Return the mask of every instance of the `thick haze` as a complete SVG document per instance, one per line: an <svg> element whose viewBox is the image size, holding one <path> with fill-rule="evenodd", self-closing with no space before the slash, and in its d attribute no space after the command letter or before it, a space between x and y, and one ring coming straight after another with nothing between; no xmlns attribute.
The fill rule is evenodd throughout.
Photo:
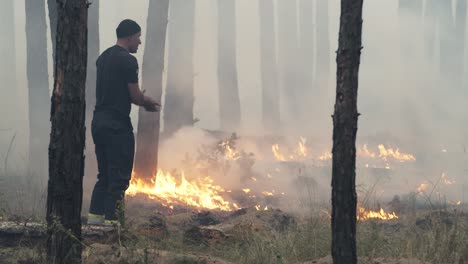
<svg viewBox="0 0 468 264"><path fill-rule="evenodd" d="M363 48L359 81L358 109L361 114L359 119L358 140L365 143L368 137L376 137L383 140L395 140L394 144L406 144L415 154L430 149L438 150L447 149L460 159L466 160L465 147L468 143L468 120L467 99L468 67L464 67L463 90L454 87L449 80L439 78L439 52L435 53L435 63L428 59L424 43L423 16L398 18L398 0L367 0L364 5ZM242 117L242 134L254 135L262 132L261 111L262 107L261 94L258 0L236 0L237 16L237 65ZM195 95L194 116L201 120L195 125L200 128L219 129L219 113L217 100L218 96L216 62L217 25L215 0L196 0L195 42L194 53L194 75ZM291 134L317 138L324 146L331 146L333 108L336 83L335 79L336 73L335 53L337 46L339 19L339 0L329 0L330 72L329 85L323 98L316 98L317 111L303 114L308 121L300 124L301 130L294 129ZM0 108L1 116L13 116L21 122L16 135L13 163L9 166L21 168L25 164L28 140L26 56L24 1L14 1L16 22L16 63L18 92L19 96L19 113L10 113L10 109ZM142 46L136 55L141 68L145 44L145 34L148 0L100 0L100 42L101 52L115 43L115 28L123 18L135 19L142 27ZM4 160L14 130L0 130L0 162ZM401 56L400 44L402 38L407 40L409 54ZM281 119L285 127L299 127L290 120ZM49 37L49 76L52 72L51 47ZM137 108L133 106L132 120L136 129ZM468 52L453 55L463 58L464 63L468 62ZM457 165L456 171L465 171L464 162L460 161ZM0 129L9 129L8 125L0 121ZM410 31L411 27L419 24L419 31ZM459 174L456 179L463 181L467 178ZM282 117L289 116L283 106ZM2 84L5 90L10 84Z"/></svg>

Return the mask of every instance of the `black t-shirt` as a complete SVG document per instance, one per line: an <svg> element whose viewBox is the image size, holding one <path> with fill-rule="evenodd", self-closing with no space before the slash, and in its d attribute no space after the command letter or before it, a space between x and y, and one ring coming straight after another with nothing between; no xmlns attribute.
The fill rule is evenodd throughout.
<svg viewBox="0 0 468 264"><path fill-rule="evenodd" d="M97 69L96 92L96 100L95 113L108 113L118 118L129 119L131 108L131 101L128 86L129 83L138 83L138 64L137 59L133 56L125 49L117 45L109 48L100 55L96 62Z"/></svg>

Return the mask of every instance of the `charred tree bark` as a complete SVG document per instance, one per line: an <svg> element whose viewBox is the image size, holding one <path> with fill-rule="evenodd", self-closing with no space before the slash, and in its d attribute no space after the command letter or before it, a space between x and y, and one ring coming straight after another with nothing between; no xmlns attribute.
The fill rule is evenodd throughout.
<svg viewBox="0 0 468 264"><path fill-rule="evenodd" d="M170 0L170 8L169 10L170 18L168 38L169 38L168 56L168 79L167 79L163 118L164 122L164 135L168 137L172 136L176 131L185 126L193 126L194 122L193 110L194 100L193 73L193 57L194 35L195 0Z"/></svg>
<svg viewBox="0 0 468 264"><path fill-rule="evenodd" d="M46 4L45 0L25 0L26 22L27 56L27 65L29 112L29 128L30 132L29 139L29 169L34 172L40 175L40 180L45 180L47 173L47 156L43 154L47 153L47 141L50 130L48 120L49 90L48 61L47 54L47 49Z"/></svg>
<svg viewBox="0 0 468 264"><path fill-rule="evenodd" d="M276 133L280 127L280 96L277 75L278 68L276 57L275 19L274 4L273 0L259 0L260 35L260 60L262 88L262 118L264 130L268 133Z"/></svg>
<svg viewBox="0 0 468 264"><path fill-rule="evenodd" d="M236 23L235 0L217 0L218 14L218 71L219 105L221 131L235 131L240 128L241 116L241 111L238 84L237 73L236 44Z"/></svg>
<svg viewBox="0 0 468 264"><path fill-rule="evenodd" d="M150 0L148 12L146 39L146 47L143 59L142 80L142 87L146 90L148 95L152 97L160 103L163 89L163 77L166 36L169 4L169 0ZM158 168L158 156L160 125L160 112L152 113L140 108L139 112L137 136L137 145L134 170L137 175L146 179L150 179L155 176Z"/></svg>
<svg viewBox="0 0 468 264"><path fill-rule="evenodd" d="M298 63L298 51L299 47L297 30L298 26L297 21L297 0L291 1L278 1L278 50L280 73L281 78L280 87L285 97L284 98L285 109L287 109L289 114L288 119L293 120L295 126L299 125L299 118L301 114L300 110L302 106L299 99L301 95L299 89L300 87Z"/></svg>
<svg viewBox="0 0 468 264"><path fill-rule="evenodd" d="M85 143L85 90L87 59L87 0L70 1L62 0L57 0L57 28L56 41L55 76L54 87L51 102L51 120L52 126L49 149L49 176L47 206L47 222L48 226L47 255L48 263L81 263L81 223L82 189L84 166L83 150Z"/></svg>
<svg viewBox="0 0 468 264"><path fill-rule="evenodd" d="M317 0L316 13L317 36L317 54L316 69L317 83L320 90L318 94L327 94L330 76L330 51L329 28L329 7L328 0Z"/></svg>
<svg viewBox="0 0 468 264"><path fill-rule="evenodd" d="M358 76L362 43L362 16L363 0L341 0L341 11L339 37L339 45L337 53L337 86L335 108L333 118L333 146L332 181L332 255L334 263L352 264L357 263L356 246L356 209L357 197L355 187L356 136L358 123L357 99L358 85Z"/></svg>
<svg viewBox="0 0 468 264"><path fill-rule="evenodd" d="M0 99L0 108L5 111L2 117L2 125L1 129L9 129L16 130L18 127L17 114L12 114L8 115L5 113L18 113L18 95L16 79L16 60L15 53L16 55L15 33L14 0L7 0L2 2L2 5L0 9L0 16L3 22L0 26L0 35L4 37L2 43L0 46L0 54L3 58L0 62L0 79L2 82L0 89L1 94ZM4 147L7 148L8 144Z"/></svg>

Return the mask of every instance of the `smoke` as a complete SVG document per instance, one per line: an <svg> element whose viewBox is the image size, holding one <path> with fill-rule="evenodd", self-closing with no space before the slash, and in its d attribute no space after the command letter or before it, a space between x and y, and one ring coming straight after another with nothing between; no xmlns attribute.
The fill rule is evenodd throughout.
<svg viewBox="0 0 468 264"><path fill-rule="evenodd" d="M358 135L358 144L373 144L384 143L415 155L417 159L413 167L401 173L393 173L388 184L399 184L395 189L386 190L389 196L404 189L401 184L412 190L428 178L435 180L444 172L461 186L467 186L466 173L467 118L466 103L467 79L463 77L463 87L457 87L450 76L443 75L440 62L444 57L455 58L463 57L466 63L468 54L458 54L456 50L446 50L441 54L439 45L434 40L434 58L430 58L431 45L427 45L426 26L432 17L425 17L417 13L399 16L398 0L375 0L364 2L363 45L359 82L358 108L360 113ZM199 145L213 143L213 138L200 129L217 130L219 125L218 92L216 70L216 0L196 0L196 11L194 53L194 85L195 93L194 116L200 120L193 129L183 129L171 139L161 145L160 156L161 164L170 168L176 167L186 153L193 153ZM242 116L242 126L237 133L242 136L260 136L264 133L261 120L261 94L258 1L246 0L236 0L237 16L237 64ZM293 142L300 136L307 137L312 147L325 151L331 151L332 139L332 119L336 78L335 53L338 43L339 13L339 0L329 0L328 22L330 49L330 76L319 76L329 80L325 88L316 83L314 87L298 87L299 91L311 95L312 112L309 105L299 105L301 114L300 123L288 118L294 115L281 106L282 126L278 131L287 131L286 137ZM14 151L9 156L10 168L20 167L25 164L29 136L28 121L24 3L20 1L14 1L15 8L16 74L18 111L13 114L2 105L0 109L2 116L14 116L19 124L11 129L4 121L0 121L0 133L0 161L4 160L11 139L16 132ZM144 40L145 35L148 1L128 1L100 0L100 46L102 51L115 44L115 27L123 18L131 18L139 22L142 27ZM241 148L255 153L259 156L270 154L265 148L246 140L239 143ZM331 171L310 172L324 190L329 188ZM358 170L358 182L371 185L376 178L367 178ZM136 56L141 66L145 45L144 41ZM50 39L48 44L50 84L52 69ZM137 125L137 107L133 107L132 122ZM294 182L295 177L285 174L282 179L290 183ZM85 175L85 181L94 182L95 175ZM308 89L320 89L324 92L317 96ZM441 28L437 25L435 39L440 36ZM4 71L9 64L1 64L0 71ZM459 198L461 190L456 190L452 194ZM255 168L259 171L263 169L258 161ZM312 20L310 26L317 27L316 21ZM456 41L446 36L445 42ZM462 76L468 76L466 66ZM321 65L316 63L315 68L320 69ZM324 199L330 194L325 191ZM292 186L289 192L295 192ZM49 109L49 104L43 107Z"/></svg>

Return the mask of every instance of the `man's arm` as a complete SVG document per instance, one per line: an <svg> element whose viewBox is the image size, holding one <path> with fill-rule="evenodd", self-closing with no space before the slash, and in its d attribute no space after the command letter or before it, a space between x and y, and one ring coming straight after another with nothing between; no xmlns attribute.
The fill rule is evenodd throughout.
<svg viewBox="0 0 468 264"><path fill-rule="evenodd" d="M129 83L128 86L131 102L139 106L143 106L147 111L157 111L160 105L155 101L151 98L146 96L140 91L139 84L137 83Z"/></svg>

